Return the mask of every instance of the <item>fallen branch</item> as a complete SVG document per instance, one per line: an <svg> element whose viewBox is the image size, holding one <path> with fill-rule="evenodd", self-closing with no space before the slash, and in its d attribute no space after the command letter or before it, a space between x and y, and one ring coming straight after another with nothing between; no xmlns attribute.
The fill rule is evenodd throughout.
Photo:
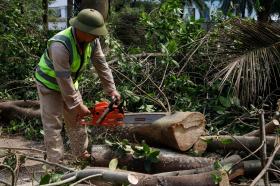
<svg viewBox="0 0 280 186"><path fill-rule="evenodd" d="M39 149L31 148L27 148L13 147L0 147L0 149L5 149L16 150L31 151L39 152L43 154L44 154L47 152Z"/></svg>
<svg viewBox="0 0 280 186"><path fill-rule="evenodd" d="M265 124L264 115L264 111L262 110L258 111L260 112L260 120L259 118L260 122L259 121L260 125L260 139L262 143L263 143L261 157L262 167L263 169L266 163L267 157L267 150L266 137ZM264 177L264 181L266 186L269 186L269 177L268 172L267 172Z"/></svg>
<svg viewBox="0 0 280 186"><path fill-rule="evenodd" d="M159 158L159 162L151 164L151 169L154 173L161 172L181 170L186 170L190 169L199 168L212 165L216 161L209 158L197 157L193 157L183 154L173 152L161 149L160 150ZM125 156L121 156L112 150L109 146L105 145L92 145L92 157L94 157L94 166L103 167L108 167L111 160L118 157L118 165L121 167L126 166L128 170L132 170L142 172L140 171L144 171L144 166L143 161L139 160L133 158L131 154L126 154Z"/></svg>
<svg viewBox="0 0 280 186"><path fill-rule="evenodd" d="M15 119L25 119L25 118L29 119L36 118L40 118L39 102L38 101L28 100L18 100L16 101L11 101L1 102L0 105L0 120L8 122L6 121L9 121Z"/></svg>
<svg viewBox="0 0 280 186"><path fill-rule="evenodd" d="M8 183L3 180L1 180L1 182L6 184L7 185L15 186L15 174L13 170L10 166L2 164L0 164L0 169L2 167L8 169L11 174L12 178L12 180L11 184Z"/></svg>
<svg viewBox="0 0 280 186"><path fill-rule="evenodd" d="M62 169L73 172L74 171L76 171L72 168L70 168L60 164L51 162L37 158L32 157L28 156L24 157L27 159L28 159L44 163L50 165L62 168Z"/></svg>
<svg viewBox="0 0 280 186"><path fill-rule="evenodd" d="M266 124L265 125L265 130L266 134L273 134L271 133L275 132L276 128L280 127L278 126L280 125L278 120L277 119L273 119L273 120ZM260 129L256 129L258 130L255 130L249 133L245 134L245 136L259 136L260 132Z"/></svg>
<svg viewBox="0 0 280 186"><path fill-rule="evenodd" d="M94 174L96 175L92 175L79 180L79 181L76 182L70 185L70 186L74 186L80 183L89 179L96 178L94 177L102 176L102 174Z"/></svg>
<svg viewBox="0 0 280 186"><path fill-rule="evenodd" d="M170 172L164 172L156 174L153 175L162 176L174 176L185 175L196 174L200 173L207 172L215 170L213 165L210 165L210 166L199 168L187 170L174 171ZM240 164L241 157L237 155L233 155L225 159L220 162L222 166L226 165L227 164L232 164L237 167L236 164L238 161Z"/></svg>
<svg viewBox="0 0 280 186"><path fill-rule="evenodd" d="M111 170L107 168L96 167L94 168L86 169L73 173L67 174L62 177L62 180L72 177L76 174L78 179L82 179L91 175L96 174L101 174L103 175L97 178L101 178L104 181L123 184L130 184L140 186L147 186L162 185L162 184L166 185L179 186L183 185L194 186L204 186L208 185L209 186L216 185L212 177L214 175L222 175L221 171L214 171L198 174L179 176L158 176L139 173L130 171L120 170L119 169L115 170ZM225 183L228 183L228 177L226 176Z"/></svg>
<svg viewBox="0 0 280 186"><path fill-rule="evenodd" d="M249 136L231 136L227 135L229 136L202 136L201 139L206 140L206 141L208 145L207 150L211 150L214 151L218 149L229 150L244 150L246 146L249 150L254 150L258 148L261 142L259 137ZM268 151L272 151L274 149L275 137L271 136L266 136L267 147Z"/></svg>
<svg viewBox="0 0 280 186"><path fill-rule="evenodd" d="M280 144L278 144L275 148L275 149L272 154L269 158L265 166L259 174L253 181L250 185L251 186L255 186L257 182L261 179L268 169L272 163L274 158L276 154L279 150L280 148Z"/></svg>

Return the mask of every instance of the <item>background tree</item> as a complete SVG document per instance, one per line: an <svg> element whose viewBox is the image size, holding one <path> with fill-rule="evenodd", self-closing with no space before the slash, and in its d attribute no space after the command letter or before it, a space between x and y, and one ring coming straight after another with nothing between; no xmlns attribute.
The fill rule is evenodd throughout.
<svg viewBox="0 0 280 186"><path fill-rule="evenodd" d="M245 12L247 8L249 14L251 14L253 10L253 8L256 12L258 21L263 22L268 22L270 19L270 15L273 13L278 12L280 11L279 6L279 1L275 0L222 0L222 3L221 8L225 14L228 12L235 11L236 15L241 14L242 17L245 17Z"/></svg>

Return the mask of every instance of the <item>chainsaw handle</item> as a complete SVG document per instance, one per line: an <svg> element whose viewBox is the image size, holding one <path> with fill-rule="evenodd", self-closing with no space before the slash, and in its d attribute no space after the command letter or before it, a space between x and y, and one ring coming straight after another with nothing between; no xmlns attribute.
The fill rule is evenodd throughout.
<svg viewBox="0 0 280 186"><path fill-rule="evenodd" d="M112 100L108 106L102 114L98 119L96 122L96 125L99 125L101 122L102 124L102 122L108 114L110 112L113 110L113 106L116 102L118 100L114 97L113 96Z"/></svg>

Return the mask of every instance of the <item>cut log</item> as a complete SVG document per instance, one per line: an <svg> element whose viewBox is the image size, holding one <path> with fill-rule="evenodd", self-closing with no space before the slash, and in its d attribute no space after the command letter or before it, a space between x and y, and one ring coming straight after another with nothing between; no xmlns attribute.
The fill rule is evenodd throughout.
<svg viewBox="0 0 280 186"><path fill-rule="evenodd" d="M200 156L206 151L207 147L207 143L203 140L199 138L197 142L193 145L192 149L194 153Z"/></svg>
<svg viewBox="0 0 280 186"><path fill-rule="evenodd" d="M204 136L200 138L207 141L207 150L211 150L214 151L218 149L229 150L246 150L245 146L252 151L256 150L259 147L260 143L260 139L259 137L249 136ZM272 136L267 136L266 139L267 144L267 148L270 152L271 151L274 149L274 146L276 138Z"/></svg>
<svg viewBox="0 0 280 186"><path fill-rule="evenodd" d="M191 148L194 144L205 131L205 119L204 115L198 112L176 112L176 113L161 118L155 121L149 125L140 125L142 126L137 125L130 128L130 133L135 135L141 139L145 139L147 143L152 143L152 144L156 143L170 147L181 151L185 151Z"/></svg>
<svg viewBox="0 0 280 186"><path fill-rule="evenodd" d="M280 125L278 120L277 119L273 119L273 120L266 124L265 123L265 128L266 134L271 134L275 132L275 131L279 126ZM251 132L246 134L245 136L259 136L260 132L260 130L258 129L256 130L255 130Z"/></svg>
<svg viewBox="0 0 280 186"><path fill-rule="evenodd" d="M193 157L183 154L172 152L166 150L160 149L159 160L161 160L157 163L153 164L151 168L153 173L172 171L181 170L185 170L199 168L208 166L212 165L215 161L214 159L199 157ZM103 145L93 145L92 148L92 157L94 158L94 162L93 166L105 167L109 167L109 162L114 158L118 158L118 163L119 167L126 166L128 170L131 170L139 172L144 172L144 166L143 161L138 160L133 158L132 155L128 154L124 157L118 157L119 156L116 152L112 151L109 146Z"/></svg>
<svg viewBox="0 0 280 186"><path fill-rule="evenodd" d="M218 176L222 179L220 183L221 186L230 186L229 181L228 175L224 172L216 171L212 171L210 172L196 174L180 176L161 176L141 175L134 175L138 181L135 185L138 186L153 186L157 185L176 186L180 186L184 185L193 186L209 186L216 185L213 178L213 174Z"/></svg>
<svg viewBox="0 0 280 186"><path fill-rule="evenodd" d="M211 165L206 167L205 167L193 169L187 170L183 170L168 172L164 172L156 174L154 175L161 176L172 176L187 175L196 174L205 172L209 172L215 170L214 168L214 164ZM244 167L242 162L241 164L241 157L237 155L233 155L225 159L220 162L222 166L229 164L233 165L240 162L240 164L239 165L235 165L234 169L236 169L236 170L241 168L242 170ZM241 175L243 175L244 171L243 172Z"/></svg>
<svg viewBox="0 0 280 186"><path fill-rule="evenodd" d="M102 174L102 176L96 178L98 178L108 182L124 184L129 184L139 186L153 186L157 185L176 186L188 185L189 186L212 186L216 185L213 179L213 175L218 175L222 177L221 185L225 186L229 185L229 179L225 172L213 171L205 173L189 175L181 176L158 176L139 173L135 172L120 170L119 169L115 170L111 170L107 168L96 167L94 168L90 168L75 172L64 175L61 180L64 180L73 177L77 180L96 174Z"/></svg>
<svg viewBox="0 0 280 186"><path fill-rule="evenodd" d="M1 102L0 105L0 120L6 122L7 122L13 119L25 119L40 118L40 106L38 101L28 100L30 101L24 100L18 100L16 101L11 101Z"/></svg>
<svg viewBox="0 0 280 186"><path fill-rule="evenodd" d="M248 160L243 162L244 164L245 175L248 176L254 176L258 174L260 174L258 173L262 170L261 161L259 160ZM270 168L275 168L275 166L280 167L280 160L276 160L275 162L274 160L272 167Z"/></svg>

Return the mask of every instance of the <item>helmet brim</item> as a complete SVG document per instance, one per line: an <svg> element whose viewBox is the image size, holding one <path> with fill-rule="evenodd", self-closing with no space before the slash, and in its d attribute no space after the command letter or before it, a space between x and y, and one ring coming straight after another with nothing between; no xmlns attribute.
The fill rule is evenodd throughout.
<svg viewBox="0 0 280 186"><path fill-rule="evenodd" d="M104 23L102 26L98 27L94 27L86 25L80 22L77 18L78 17L74 17L69 20L70 25L82 31L93 35L100 36L104 36L108 34L108 32Z"/></svg>

